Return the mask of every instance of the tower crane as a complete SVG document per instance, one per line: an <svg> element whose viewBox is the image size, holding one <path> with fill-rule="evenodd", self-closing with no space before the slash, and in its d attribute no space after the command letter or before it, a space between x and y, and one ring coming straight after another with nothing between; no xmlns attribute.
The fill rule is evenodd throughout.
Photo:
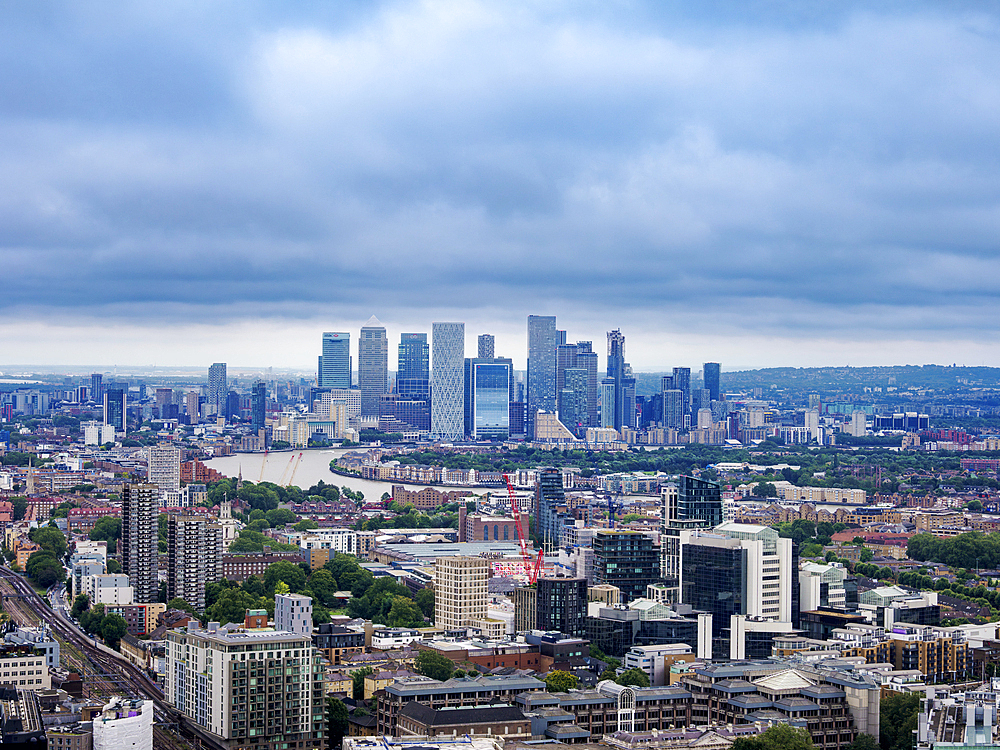
<svg viewBox="0 0 1000 750"><path fill-rule="evenodd" d="M510 476L505 473L504 478L506 483L511 505L511 511L515 521L515 527L518 539L520 553L525 565L525 570L528 577L529 584L535 584L540 573L545 551L540 550L534 561L528 550L528 541L526 531L522 525L520 511Z"/></svg>

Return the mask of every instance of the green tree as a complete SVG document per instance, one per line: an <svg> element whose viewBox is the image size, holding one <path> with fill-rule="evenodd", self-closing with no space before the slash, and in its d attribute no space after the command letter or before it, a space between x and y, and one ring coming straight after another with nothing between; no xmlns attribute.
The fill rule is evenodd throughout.
<svg viewBox="0 0 1000 750"><path fill-rule="evenodd" d="M293 593L300 592L306 585L306 575L302 568L286 560L281 560L270 565L265 573L263 581L266 592L274 592L278 581L284 582Z"/></svg>
<svg viewBox="0 0 1000 750"><path fill-rule="evenodd" d="M650 687L650 681L647 673L640 669L636 668L632 668L625 671L615 679L619 685L628 685L640 687Z"/></svg>
<svg viewBox="0 0 1000 750"><path fill-rule="evenodd" d="M80 615L79 622L81 627L85 632L92 633L99 633L105 616L104 612L105 608L104 604L97 604L97 605L85 611Z"/></svg>
<svg viewBox="0 0 1000 750"><path fill-rule="evenodd" d="M579 683L577 676L569 672L558 670L553 670L547 674L544 680L548 692L557 693L565 693L577 687Z"/></svg>
<svg viewBox="0 0 1000 750"><path fill-rule="evenodd" d="M197 611L188 602L181 598L176 597L165 604L168 610L173 609L181 610L197 617L198 615Z"/></svg>
<svg viewBox="0 0 1000 750"><path fill-rule="evenodd" d="M449 658L429 649L419 651L416 661L415 666L418 673L434 679L443 681L449 679L454 671L454 664Z"/></svg>
<svg viewBox="0 0 1000 750"><path fill-rule="evenodd" d="M329 697L327 700L327 728L328 746L334 750L341 747L343 738L347 734L349 727L349 713L344 703L340 700L334 697Z"/></svg>
<svg viewBox="0 0 1000 750"><path fill-rule="evenodd" d="M256 609L259 599L245 592L241 589L237 588L221 592L216 601L205 613L208 620L218 622L222 624L231 623L241 623L245 620L246 611L250 609Z"/></svg>
<svg viewBox="0 0 1000 750"><path fill-rule="evenodd" d="M873 559L874 555L871 549L865 548L860 551L859 557L860 561L865 563L869 562Z"/></svg>
<svg viewBox="0 0 1000 750"><path fill-rule="evenodd" d="M120 573L122 569L120 563L116 560L112 558L108 558L106 567L109 574L113 574Z"/></svg>
<svg viewBox="0 0 1000 750"><path fill-rule="evenodd" d="M425 625L423 613L418 605L410 599L402 596L396 596L393 600L390 610L387 617L387 624L391 627L411 627L409 628L422 627Z"/></svg>
<svg viewBox="0 0 1000 750"><path fill-rule="evenodd" d="M108 545L109 554L115 552L117 540L120 538L121 530L121 517L106 516L97 520L93 528L88 535L90 540L95 541L106 541Z"/></svg>
<svg viewBox="0 0 1000 750"><path fill-rule="evenodd" d="M295 522L298 518L294 512L286 508L275 508L277 509L268 510L265 515L266 519L272 528L277 528Z"/></svg>
<svg viewBox="0 0 1000 750"><path fill-rule="evenodd" d="M352 695L355 700L362 700L364 697L364 677L373 673L373 669L368 666L351 673L352 681Z"/></svg>
<svg viewBox="0 0 1000 750"><path fill-rule="evenodd" d="M740 737L733 743L732 750L812 750L813 746L810 735L805 729L792 727L786 724L778 724L770 727L761 734L750 737Z"/></svg>
<svg viewBox="0 0 1000 750"><path fill-rule="evenodd" d="M318 528L319 524L315 521L311 519L303 519L297 523L293 526L294 530L299 531L306 531Z"/></svg>
<svg viewBox="0 0 1000 750"><path fill-rule="evenodd" d="M415 596L415 601L420 608L424 616L428 618L432 623L434 619L435 599L434 589L428 587L418 590Z"/></svg>
<svg viewBox="0 0 1000 750"><path fill-rule="evenodd" d="M101 623L100 634L108 646L117 650L120 639L124 636L127 631L127 626L125 621L120 615L114 614L108 614L103 619Z"/></svg>
<svg viewBox="0 0 1000 750"><path fill-rule="evenodd" d="M71 612L72 618L79 619L82 613L89 609L90 605L89 595L84 594L80 594L75 597Z"/></svg>
<svg viewBox="0 0 1000 750"><path fill-rule="evenodd" d="M877 738L872 735L864 733L860 733L856 738L848 747L847 750L880 750L880 747Z"/></svg>
<svg viewBox="0 0 1000 750"><path fill-rule="evenodd" d="M62 559L66 554L67 546L66 538L58 528L51 526L46 526L34 529L29 532L29 538L33 541L41 546L43 550L50 552L52 556L58 559Z"/></svg>
<svg viewBox="0 0 1000 750"><path fill-rule="evenodd" d="M54 557L51 552L43 549L32 553L25 565L25 570L36 586L47 588L58 582L65 580L65 570L61 562Z"/></svg>
<svg viewBox="0 0 1000 750"><path fill-rule="evenodd" d="M912 732L916 729L917 717L920 706L920 696L915 693L902 693L883 698L880 703L880 731L879 744L882 750L909 750L913 745L913 737Z"/></svg>
<svg viewBox="0 0 1000 750"><path fill-rule="evenodd" d="M752 493L754 497L769 498L774 498L778 496L776 487L773 483L767 482L760 482L754 485Z"/></svg>
<svg viewBox="0 0 1000 750"><path fill-rule="evenodd" d="M327 568L320 568L312 573L309 579L309 588L324 606L328 607L334 605L334 596L337 590L337 582Z"/></svg>

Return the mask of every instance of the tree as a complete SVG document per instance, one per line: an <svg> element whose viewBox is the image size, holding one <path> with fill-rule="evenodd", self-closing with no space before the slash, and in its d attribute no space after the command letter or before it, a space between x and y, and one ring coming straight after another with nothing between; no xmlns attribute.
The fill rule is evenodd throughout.
<svg viewBox="0 0 1000 750"><path fill-rule="evenodd" d="M208 608L205 614L208 621L215 621L222 624L231 623L243 623L247 610L257 608L258 598L246 593L241 589L228 589L220 594L214 605Z"/></svg>
<svg viewBox="0 0 1000 750"><path fill-rule="evenodd" d="M120 615L114 614L109 614L104 617L101 623L100 632L101 636L109 647L117 649L120 639L124 636L127 631L126 621Z"/></svg>
<svg viewBox="0 0 1000 750"><path fill-rule="evenodd" d="M966 506L968 510L976 512L983 510L983 505L981 501L977 499L967 502Z"/></svg>
<svg viewBox="0 0 1000 750"><path fill-rule="evenodd" d="M777 490L774 484L769 482L759 482L754 487L752 493L754 497L760 497L765 498L778 496Z"/></svg>
<svg viewBox="0 0 1000 750"><path fill-rule="evenodd" d="M450 659L432 650L426 649L420 651L415 662L416 670L419 673L430 678L443 681L450 678L454 670L454 664Z"/></svg>
<svg viewBox="0 0 1000 750"><path fill-rule="evenodd" d="M750 737L740 737L733 743L732 750L812 750L813 746L809 733L804 729L792 727L786 724L778 724L770 727L761 734Z"/></svg>
<svg viewBox="0 0 1000 750"><path fill-rule="evenodd" d="M865 548L860 551L859 557L860 561L865 563L869 562L873 559L874 555L871 549Z"/></svg>
<svg viewBox="0 0 1000 750"><path fill-rule="evenodd" d="M341 747L343 737L347 734L349 727L349 714L347 709L342 701L334 697L329 697L327 700L327 731L328 743L330 747L335 749Z"/></svg>
<svg viewBox="0 0 1000 750"><path fill-rule="evenodd" d="M174 609L183 611L197 617L198 614L192 605L191 605L183 599L178 597L173 598L166 604L167 610Z"/></svg>
<svg viewBox="0 0 1000 750"><path fill-rule="evenodd" d="M872 735L864 733L860 733L856 738L848 747L847 750L880 750L877 738Z"/></svg>
<svg viewBox="0 0 1000 750"><path fill-rule="evenodd" d="M294 512L286 508L276 508L266 512L265 517L270 526L276 528L295 522L298 518Z"/></svg>
<svg viewBox="0 0 1000 750"><path fill-rule="evenodd" d="M328 607L334 605L334 596L337 590L337 583L330 571L325 568L320 568L312 573L309 579L309 588L324 606Z"/></svg>
<svg viewBox="0 0 1000 750"><path fill-rule="evenodd" d="M299 566L285 560L281 560L270 565L264 575L264 586L266 591L273 592L278 582L281 581L288 585L289 589L294 593L300 592L306 586L306 576L304 572Z"/></svg>
<svg viewBox="0 0 1000 750"><path fill-rule="evenodd" d="M355 700L362 700L364 697L364 677L373 673L373 669L368 666L356 671L351 674L352 680L352 695Z"/></svg>
<svg viewBox="0 0 1000 750"><path fill-rule="evenodd" d="M306 531L320 527L317 522L311 519L304 519L300 521L293 526L294 530L299 531Z"/></svg>
<svg viewBox="0 0 1000 750"><path fill-rule="evenodd" d="M107 573L112 574L120 573L122 569L120 563L116 560L112 558L107 558Z"/></svg>
<svg viewBox="0 0 1000 750"><path fill-rule="evenodd" d="M43 550L51 552L53 557L57 559L61 559L65 556L67 548L66 538L58 528L50 526L46 526L34 529L29 534L29 538L33 541L41 546Z"/></svg>
<svg viewBox="0 0 1000 750"><path fill-rule="evenodd" d="M396 596L394 599L387 617L387 624L391 627L411 627L409 628L422 627L425 625L423 613L418 605L410 599L402 596Z"/></svg>
<svg viewBox="0 0 1000 750"><path fill-rule="evenodd" d="M883 698L880 703L880 731L879 744L882 750L909 750L912 746L912 732L916 729L917 717L920 706L920 696L915 693L902 693Z"/></svg>
<svg viewBox="0 0 1000 750"><path fill-rule="evenodd" d="M71 612L72 618L79 619L82 613L89 609L90 605L89 595L84 594L80 594L75 597Z"/></svg>
<svg viewBox="0 0 1000 750"><path fill-rule="evenodd" d="M650 687L650 681L647 673L640 669L636 668L632 668L625 671L615 679L619 685L627 686L626 685L641 687Z"/></svg>
<svg viewBox="0 0 1000 750"><path fill-rule="evenodd" d="M558 670L552 670L544 679L547 691L554 693L566 693L571 689L575 689L579 683L577 676L569 672Z"/></svg>
<svg viewBox="0 0 1000 750"><path fill-rule="evenodd" d="M89 534L89 539L93 541L98 541L102 540L108 542L108 550L111 554L116 548L116 542L120 538L121 530L121 517L106 516L97 520L93 528Z"/></svg>
<svg viewBox="0 0 1000 750"><path fill-rule="evenodd" d="M432 588L427 587L418 591L415 596L415 601L422 611L423 615L433 622L435 605L435 594Z"/></svg>
<svg viewBox="0 0 1000 750"><path fill-rule="evenodd" d="M51 552L43 549L32 553L25 565L26 572L37 586L47 588L58 582L65 580L65 570L61 562L54 557Z"/></svg>

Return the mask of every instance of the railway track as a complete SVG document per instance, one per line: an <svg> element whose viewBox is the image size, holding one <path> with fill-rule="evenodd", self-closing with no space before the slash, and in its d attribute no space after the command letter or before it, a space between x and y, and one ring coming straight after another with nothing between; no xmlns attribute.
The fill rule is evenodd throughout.
<svg viewBox="0 0 1000 750"><path fill-rule="evenodd" d="M93 693L104 696L125 694L132 698L152 700L154 708L154 746L184 750L191 747L225 749L221 745L203 736L186 723L185 717L167 703L160 688L146 673L117 654L110 653L84 634L59 610L50 608L47 602L39 596L23 577L5 567L0 567L0 581L19 598L14 598L4 591L4 610L19 615L22 623L33 624L44 621L60 641L69 645L76 654L69 656L69 661L78 665ZM173 732L183 735L183 739Z"/></svg>

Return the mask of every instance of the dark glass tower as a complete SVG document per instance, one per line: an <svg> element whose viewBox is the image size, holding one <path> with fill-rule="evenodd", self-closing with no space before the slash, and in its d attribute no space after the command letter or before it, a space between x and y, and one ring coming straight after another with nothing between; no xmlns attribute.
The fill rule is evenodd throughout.
<svg viewBox="0 0 1000 750"><path fill-rule="evenodd" d="M533 432L535 411L542 410L555 413L556 409L556 350L557 344L556 317L528 315L528 381L527 408L529 424L527 429Z"/></svg>
<svg viewBox="0 0 1000 750"><path fill-rule="evenodd" d="M624 385L626 364L624 359L625 353L625 336L617 329L607 333L608 343L607 378L614 380L614 410L611 426L620 431L623 425L628 425L624 394Z"/></svg>
<svg viewBox="0 0 1000 750"><path fill-rule="evenodd" d="M712 401L720 401L720 381L721 363L710 363L703 364L703 370L704 388L710 392L710 397Z"/></svg>
<svg viewBox="0 0 1000 750"><path fill-rule="evenodd" d="M536 585L536 629L548 631L556 631L574 637L586 637L585 619L587 614L588 597L587 592L587 582L585 578L539 578Z"/></svg>
<svg viewBox="0 0 1000 750"><path fill-rule="evenodd" d="M691 405L691 390L690 381L691 373L690 368L682 367L675 367L673 370L673 387L683 392L683 406L685 415L689 413Z"/></svg>
<svg viewBox="0 0 1000 750"><path fill-rule="evenodd" d="M539 471L535 495L535 517L537 524L537 533L546 545L550 544L554 546L559 545L561 533L561 524L557 508L566 502L561 471L555 468L544 468Z"/></svg>
<svg viewBox="0 0 1000 750"><path fill-rule="evenodd" d="M361 329L359 338L358 379L361 395L361 416L377 416L379 412L379 397L388 392L388 342L385 328L373 314Z"/></svg>
<svg viewBox="0 0 1000 750"><path fill-rule="evenodd" d="M252 429L255 433L264 428L265 424L266 406L266 383L263 381L257 381L253 383L251 390L251 421Z"/></svg>
<svg viewBox="0 0 1000 750"><path fill-rule="evenodd" d="M398 361L396 385L396 391L404 398L410 398L425 400L429 398L429 379L430 351L426 333L401 333L398 351Z"/></svg>
<svg viewBox="0 0 1000 750"><path fill-rule="evenodd" d="M116 431L124 432L126 427L126 393L124 388L106 388L104 391L104 423L113 426Z"/></svg>
<svg viewBox="0 0 1000 750"><path fill-rule="evenodd" d="M712 613L713 644L712 655L729 655L729 631L731 614L746 614L746 582L747 552L737 543L720 543L715 539L696 544L688 543L683 545L682 560L682 602L696 609Z"/></svg>
<svg viewBox="0 0 1000 750"><path fill-rule="evenodd" d="M616 530L598 530L593 540L594 556L594 575L597 583L614 585L621 590L621 602L626 603L646 596L648 584L659 581L660 559L659 549L649 537L639 532Z"/></svg>
<svg viewBox="0 0 1000 750"><path fill-rule="evenodd" d="M723 523L723 513L720 484L688 476L682 476L678 490L678 519L683 520L696 520L704 522L706 527L713 528Z"/></svg>

